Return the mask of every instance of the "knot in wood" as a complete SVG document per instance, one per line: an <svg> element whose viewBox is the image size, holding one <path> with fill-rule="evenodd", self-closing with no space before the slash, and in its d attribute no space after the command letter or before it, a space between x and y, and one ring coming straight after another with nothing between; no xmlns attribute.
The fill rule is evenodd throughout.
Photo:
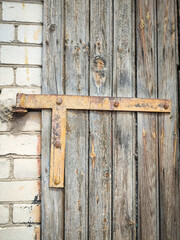
<svg viewBox="0 0 180 240"><path fill-rule="evenodd" d="M55 31L56 25L57 24L51 24L49 28L51 32L52 31Z"/></svg>

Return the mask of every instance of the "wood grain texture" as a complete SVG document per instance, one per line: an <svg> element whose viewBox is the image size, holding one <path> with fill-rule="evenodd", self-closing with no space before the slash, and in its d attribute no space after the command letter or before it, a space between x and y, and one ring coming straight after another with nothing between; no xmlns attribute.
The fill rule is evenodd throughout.
<svg viewBox="0 0 180 240"><path fill-rule="evenodd" d="M65 170L65 239L69 240L70 239L88 239L88 113L81 111L68 111L67 116L67 138L66 147ZM69 1L67 0L65 7L66 11L65 18L65 77L66 95L88 95L88 84L89 72L88 65L89 45L89 0L73 0Z"/></svg>
<svg viewBox="0 0 180 240"><path fill-rule="evenodd" d="M133 113L121 113L113 113L113 224L113 239L116 240L122 239L126 240L135 239L136 235L135 196L135 185L136 181L135 170L135 142L136 138L135 131L135 118ZM113 63L113 96L122 97L135 97L135 74L134 55L135 49L134 26L134 9L133 1L124 1L114 0L114 40Z"/></svg>
<svg viewBox="0 0 180 240"><path fill-rule="evenodd" d="M157 0L158 34L158 55L159 59L158 70L158 77L159 81L158 88L158 97L168 97L172 99L172 114L168 116L160 114L159 121L159 147L160 151L159 155L160 173L160 197L161 239L165 240L169 239L174 240L180 239L180 190L179 186L180 178L179 140L178 121L178 96L177 73L176 65L177 63L177 54L178 54L176 41L177 31L176 1Z"/></svg>
<svg viewBox="0 0 180 240"><path fill-rule="evenodd" d="M89 153L90 151L89 168L89 240L107 239L111 239L112 234L111 231L111 113L90 112L90 146ZM91 19L90 28L90 95L98 96L111 96L112 82L112 2L107 0L94 0L90 2L90 15Z"/></svg>
<svg viewBox="0 0 180 240"><path fill-rule="evenodd" d="M64 52L63 54L64 46L64 5L63 1L59 1L51 0L50 1L44 0L44 11L43 52L43 72L42 93L47 94L63 94L63 60ZM51 127L51 112L46 110L42 114L42 165L41 169L42 173L42 189L41 187L42 195L42 201L41 208L42 218L41 227L42 229L41 234L41 238L45 240L63 240L64 222L64 189L57 189L49 188L50 161ZM55 24L55 30L51 32L50 28L51 24Z"/></svg>
<svg viewBox="0 0 180 240"><path fill-rule="evenodd" d="M145 114L138 113L137 117L138 129L137 135L138 147L138 239L146 239L150 240L159 239L159 202L158 179L158 139L157 116L156 114L152 114L144 113ZM137 97L157 98L157 61L156 46L157 42L156 29L156 0L138 0L137 3L136 27L137 43Z"/></svg>

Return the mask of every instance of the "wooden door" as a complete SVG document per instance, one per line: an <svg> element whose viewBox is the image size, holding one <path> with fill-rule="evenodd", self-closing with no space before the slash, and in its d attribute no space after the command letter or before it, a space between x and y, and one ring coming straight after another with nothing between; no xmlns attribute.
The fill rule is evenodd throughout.
<svg viewBox="0 0 180 240"><path fill-rule="evenodd" d="M44 5L43 77L43 93L54 94L103 96L157 98L172 98L172 114L105 112L69 111L67 118L67 135L65 167L65 189L59 189L49 188L50 133L51 127L51 112L43 110L42 119L42 239L52 240L61 239L85 239L98 240L105 239L124 240L139 239L146 240L163 239L176 240L180 239L179 162L178 105L177 66L178 62L177 33L177 12L176 1L158 0L112 0L45 0Z"/></svg>

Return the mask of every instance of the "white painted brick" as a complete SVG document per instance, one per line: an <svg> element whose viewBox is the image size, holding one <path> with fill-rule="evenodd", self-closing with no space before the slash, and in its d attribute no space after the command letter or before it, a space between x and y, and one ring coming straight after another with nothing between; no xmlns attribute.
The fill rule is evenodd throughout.
<svg viewBox="0 0 180 240"><path fill-rule="evenodd" d="M33 22L42 22L42 5L40 4L19 3L12 2L3 2L2 5L2 19L8 21L16 21Z"/></svg>
<svg viewBox="0 0 180 240"><path fill-rule="evenodd" d="M32 204L15 204L13 207L13 223L39 223L40 221L40 205Z"/></svg>
<svg viewBox="0 0 180 240"><path fill-rule="evenodd" d="M0 24L0 41L5 42L12 42L14 39L14 26L11 24Z"/></svg>
<svg viewBox="0 0 180 240"><path fill-rule="evenodd" d="M41 86L41 69L39 68L18 68L16 72L16 81L17 85L24 86L22 85L29 86Z"/></svg>
<svg viewBox="0 0 180 240"><path fill-rule="evenodd" d="M40 159L14 159L14 177L17 178L35 178L40 177L40 169L41 171L40 164Z"/></svg>
<svg viewBox="0 0 180 240"><path fill-rule="evenodd" d="M12 64L34 64L41 65L42 63L41 57L42 55L42 48L40 47L36 47L18 46L10 46L5 45L1 46L1 63Z"/></svg>
<svg viewBox="0 0 180 240"><path fill-rule="evenodd" d="M20 42L27 43L34 43L41 44L42 42L42 26L28 25L22 25L18 27L18 39Z"/></svg>
<svg viewBox="0 0 180 240"><path fill-rule="evenodd" d="M14 227L4 228L0 228L0 239L3 240L40 240L40 226L30 226L26 227Z"/></svg>
<svg viewBox="0 0 180 240"><path fill-rule="evenodd" d="M7 178L9 177L10 173L10 161L7 159L0 159L0 179Z"/></svg>
<svg viewBox="0 0 180 240"><path fill-rule="evenodd" d="M14 77L13 68L4 67L0 67L0 85L9 85L13 84L14 80Z"/></svg>
<svg viewBox="0 0 180 240"><path fill-rule="evenodd" d="M41 93L41 89L40 88L36 89L19 88L6 88L6 87L1 89L0 105L3 105L7 107L14 106L15 106L16 102L16 97L17 93L34 94L39 94Z"/></svg>
<svg viewBox="0 0 180 240"><path fill-rule="evenodd" d="M33 201L34 200L38 200L40 196L40 185L39 181L12 181L10 182L0 182L0 201L23 201L29 200Z"/></svg>
<svg viewBox="0 0 180 240"><path fill-rule="evenodd" d="M39 155L40 153L40 136L38 135L34 135L23 134L19 135L1 135L0 148L0 154L3 155L10 154L29 155Z"/></svg>
<svg viewBox="0 0 180 240"><path fill-rule="evenodd" d="M0 205L0 224L5 224L9 222L9 207L7 206Z"/></svg>

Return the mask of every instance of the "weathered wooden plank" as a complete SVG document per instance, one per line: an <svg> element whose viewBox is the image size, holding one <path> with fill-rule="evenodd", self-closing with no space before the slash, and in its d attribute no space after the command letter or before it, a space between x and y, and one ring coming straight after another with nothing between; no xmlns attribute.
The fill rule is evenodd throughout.
<svg viewBox="0 0 180 240"><path fill-rule="evenodd" d="M178 50L177 51L176 36L177 25L176 20L176 1L172 1L158 0L157 3L158 31L158 81L158 97L168 97L172 99L172 112L170 116L160 114L159 121L159 162L160 184L160 199L161 235L161 239L165 240L169 239L174 240L180 239L180 216L179 212L180 206L180 190L179 186L180 178L180 166L179 151L178 116L178 96L177 73L176 67Z"/></svg>
<svg viewBox="0 0 180 240"><path fill-rule="evenodd" d="M159 239L159 208L158 175L158 149L157 145L158 141L157 114L138 113L137 119L138 127L137 135L138 147L138 239L146 239L150 240ZM136 29L137 37L137 97L157 98L157 54L156 45L157 41L156 30L156 0L137 0L137 7Z"/></svg>
<svg viewBox="0 0 180 240"><path fill-rule="evenodd" d="M53 0L47 1L44 1L44 29L43 34L44 38L43 43L43 72L42 93L47 94L63 94L63 54L64 45L63 47L64 37L64 5L63 1L57 1ZM49 188L50 157L51 131L51 115L50 111L45 110L42 114L42 165L41 169L42 173L42 203L41 205L42 221L41 225L42 229L42 239L47 240L63 240L64 223L63 219L64 211L64 189L57 189Z"/></svg>
<svg viewBox="0 0 180 240"><path fill-rule="evenodd" d="M117 113L113 115L113 240L125 239L128 240L136 238L136 217L135 212L136 208L135 203L135 185L136 181L135 168L135 142L136 138L135 131L135 118L133 113ZM134 60L135 46L134 25L135 27L134 18L134 12L135 10L133 1L129 0L120 1L116 0L114 2L114 33L113 70L113 96L122 97L135 97L135 69Z"/></svg>
<svg viewBox="0 0 180 240"><path fill-rule="evenodd" d="M80 111L68 111L67 116L67 136L66 147L65 170L65 239L69 240L72 239L88 239L88 132L88 113ZM66 0L65 9L66 9L65 20L65 74L66 78L65 82L66 90L66 94L73 95L88 95L88 86L89 72L88 65L89 43L89 0L72 0L70 1Z"/></svg>
<svg viewBox="0 0 180 240"><path fill-rule="evenodd" d="M95 240L96 239L111 239L111 159L112 155L111 150L111 113L106 113L90 112L90 142L89 177L89 239ZM91 21L90 28L90 95L109 96L111 95L112 83L112 11L112 2L107 0L93 0L90 4Z"/></svg>

